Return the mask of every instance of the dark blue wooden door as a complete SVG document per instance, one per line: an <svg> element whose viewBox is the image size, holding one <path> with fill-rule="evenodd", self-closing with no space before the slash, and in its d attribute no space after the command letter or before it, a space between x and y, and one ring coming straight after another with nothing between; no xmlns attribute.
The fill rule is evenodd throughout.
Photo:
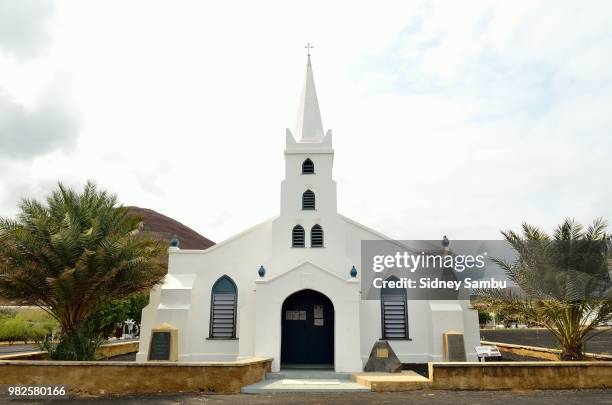
<svg viewBox="0 0 612 405"><path fill-rule="evenodd" d="M281 364L286 365L298 364L329 365L334 364L334 309L332 303L324 294L311 290L301 290L288 297L283 304L282 311L282 331L281 354Z"/></svg>

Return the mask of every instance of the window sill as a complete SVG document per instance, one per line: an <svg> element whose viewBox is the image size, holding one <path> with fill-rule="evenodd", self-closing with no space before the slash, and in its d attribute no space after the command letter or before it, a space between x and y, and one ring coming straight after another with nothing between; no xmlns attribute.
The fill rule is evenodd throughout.
<svg viewBox="0 0 612 405"><path fill-rule="evenodd" d="M316 211L316 208L302 208L302 211Z"/></svg>
<svg viewBox="0 0 612 405"><path fill-rule="evenodd" d="M206 340L215 340L219 341L226 340L239 340L239 338L235 337L236 338L232 338L216 337L207 337Z"/></svg>
<svg viewBox="0 0 612 405"><path fill-rule="evenodd" d="M292 248L304 249L306 247L304 246L292 246Z"/></svg>
<svg viewBox="0 0 612 405"><path fill-rule="evenodd" d="M406 338L381 338L377 340L386 341L412 341L412 339L408 337Z"/></svg>

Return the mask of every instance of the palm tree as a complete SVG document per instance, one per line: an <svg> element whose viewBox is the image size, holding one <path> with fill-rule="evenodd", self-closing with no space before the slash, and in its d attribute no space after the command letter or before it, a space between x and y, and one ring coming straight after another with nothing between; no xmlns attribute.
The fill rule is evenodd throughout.
<svg viewBox="0 0 612 405"><path fill-rule="evenodd" d="M80 194L61 184L46 200L46 204L30 199L21 200L19 213L16 220L0 218L0 295L21 305L35 305L48 312L59 322L63 337L78 336L79 329L90 315L94 313L100 304L118 298L124 298L149 289L160 282L165 274L160 259L164 252L162 244L139 231L141 219L128 214L128 209L118 205L116 196L99 189L94 183L88 182Z"/></svg>
<svg viewBox="0 0 612 405"><path fill-rule="evenodd" d="M607 223L599 218L586 228L571 219L566 219L550 236L537 227L527 224L522 224L522 234L510 230L501 233L517 254L515 260L510 262L499 259L493 259L505 272L509 279L518 285L523 293L519 295L507 291L493 290L479 291L475 306L479 309L514 313L527 321L547 328L555 337L562 348L561 360L583 360L583 344L596 334L591 332L599 325L612 319L611 268L610 256L612 238L606 233ZM610 329L602 329L599 334Z"/></svg>

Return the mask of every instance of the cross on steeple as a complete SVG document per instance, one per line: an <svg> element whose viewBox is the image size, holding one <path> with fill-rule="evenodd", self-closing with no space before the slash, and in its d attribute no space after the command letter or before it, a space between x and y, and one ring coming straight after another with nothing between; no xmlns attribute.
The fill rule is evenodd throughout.
<svg viewBox="0 0 612 405"><path fill-rule="evenodd" d="M308 42L306 46L303 47L307 49L307 56L310 56L310 49L311 49L314 47Z"/></svg>

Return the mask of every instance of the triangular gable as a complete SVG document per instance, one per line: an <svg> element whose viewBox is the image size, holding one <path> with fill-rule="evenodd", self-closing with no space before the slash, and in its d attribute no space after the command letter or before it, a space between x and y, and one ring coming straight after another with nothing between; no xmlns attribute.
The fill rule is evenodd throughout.
<svg viewBox="0 0 612 405"><path fill-rule="evenodd" d="M339 280L347 282L352 282L358 279L350 279L344 278L335 273L321 267L309 261L304 261L297 265L284 272L273 277L265 280L256 280L260 283L265 283L274 281L283 277L299 269L304 267L305 265L309 265L313 267L319 271L331 276Z"/></svg>

